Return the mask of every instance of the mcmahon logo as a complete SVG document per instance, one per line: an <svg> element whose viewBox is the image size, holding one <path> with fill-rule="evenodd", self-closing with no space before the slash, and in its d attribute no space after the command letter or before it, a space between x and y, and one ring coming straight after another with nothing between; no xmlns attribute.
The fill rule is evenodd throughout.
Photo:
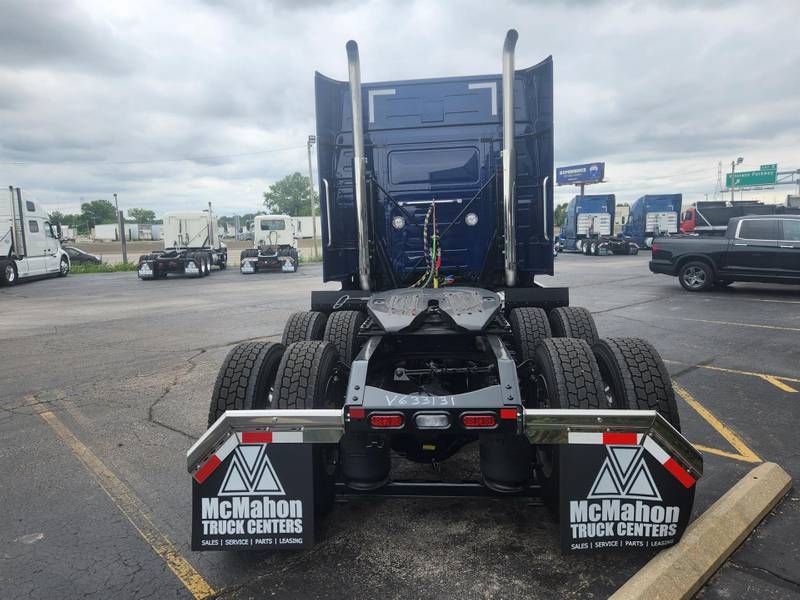
<svg viewBox="0 0 800 600"><path fill-rule="evenodd" d="M614 498L622 499L658 501L662 499L644 459L642 446L622 445L624 446L606 445L607 456L596 477L587 498L589 500Z"/></svg>
<svg viewBox="0 0 800 600"><path fill-rule="evenodd" d="M262 496L285 495L283 487L267 455L266 444L239 445L235 450L234 455L219 491L218 496Z"/></svg>

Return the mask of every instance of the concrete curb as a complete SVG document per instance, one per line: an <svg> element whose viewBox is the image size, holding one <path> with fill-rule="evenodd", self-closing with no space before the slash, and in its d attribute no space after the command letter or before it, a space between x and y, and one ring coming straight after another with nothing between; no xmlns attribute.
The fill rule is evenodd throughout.
<svg viewBox="0 0 800 600"><path fill-rule="evenodd" d="M630 579L615 593L610 597L614 600L623 600L643 598L668 600L693 597L791 487L791 477L776 463L763 463L753 469L688 527L681 541L676 545L661 552Z"/></svg>

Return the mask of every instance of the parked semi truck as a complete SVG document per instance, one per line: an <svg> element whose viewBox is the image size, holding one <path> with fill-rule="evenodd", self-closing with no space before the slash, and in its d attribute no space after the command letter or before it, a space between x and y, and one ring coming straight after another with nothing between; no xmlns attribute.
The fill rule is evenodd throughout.
<svg viewBox="0 0 800 600"><path fill-rule="evenodd" d="M66 276L71 268L69 257L61 247L58 228L50 223L48 215L39 204L25 197L20 188L9 187L8 192L0 203L0 284L12 286L22 279L35 278L51 275Z"/></svg>
<svg viewBox="0 0 800 600"><path fill-rule="evenodd" d="M657 195L645 195L634 201L630 208L630 213L628 221L623 228L623 236L633 241L640 247L650 248L655 237L678 233L682 200L682 194L659 194Z"/></svg>
<svg viewBox="0 0 800 600"><path fill-rule="evenodd" d="M613 228L616 206L616 199L614 194L606 195L589 195L575 196L567 205L565 220L559 235L559 247L564 250L580 252L589 255L626 254L638 254L638 247L635 242L613 235Z"/></svg>
<svg viewBox="0 0 800 600"><path fill-rule="evenodd" d="M287 272L297 272L299 265L299 253L297 247L296 233L293 219L288 215L256 215L253 225L254 239L254 248L242 250L241 254L240 271L244 274L250 274L262 271L277 270Z"/></svg>
<svg viewBox="0 0 800 600"><path fill-rule="evenodd" d="M208 211L165 213L163 217L162 234L165 249L139 257L138 276L142 279L164 279L170 274L182 275L194 277L202 277L210 274L212 266L218 266L220 270L227 268L227 249L218 233L216 218L209 203Z"/></svg>
<svg viewBox="0 0 800 600"><path fill-rule="evenodd" d="M682 233L694 233L702 235L725 235L727 230L730 219L747 215L761 215L800 214L800 208L791 207L786 204L768 204L758 201L739 201L731 203L724 201L701 201L686 209L682 214L680 229Z"/></svg>
<svg viewBox="0 0 800 600"><path fill-rule="evenodd" d="M510 30L503 45L503 74L361 84L358 46L347 43L349 83L316 74L316 112L323 243L323 279L341 287L311 292L310 309L290 316L280 342L249 342L236 345L224 360L212 394L206 432L187 453L187 467L193 478L192 547L197 550L300 549L314 542L315 523L333 508L335 496L542 497L561 515L562 539L568 552L596 549L595 538L606 547L651 547L675 544L687 522L702 461L698 451L679 433L680 421L668 372L653 346L641 339L600 337L588 310L570 306L568 289L541 287L538 276L553 274L553 87L551 58L525 70L514 70L516 32ZM432 481L441 462L475 448L477 479ZM428 466L430 476L405 480L391 464L408 460ZM605 515L602 531L595 520L594 515Z"/></svg>

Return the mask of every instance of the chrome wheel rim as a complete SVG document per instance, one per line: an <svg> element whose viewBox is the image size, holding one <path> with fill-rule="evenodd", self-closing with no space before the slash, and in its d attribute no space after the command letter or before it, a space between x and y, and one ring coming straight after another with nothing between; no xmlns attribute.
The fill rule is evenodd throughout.
<svg viewBox="0 0 800 600"><path fill-rule="evenodd" d="M69 270L69 266L67 262L67 261L62 260L60 270L62 274L67 274Z"/></svg>
<svg viewBox="0 0 800 600"><path fill-rule="evenodd" d="M693 266L686 269L683 274L683 279L686 285L691 288L696 289L703 287L706 281L706 273L701 267Z"/></svg>
<svg viewBox="0 0 800 600"><path fill-rule="evenodd" d="M5 268L5 278L9 283L13 283L14 282L16 277L16 273L13 266L9 264Z"/></svg>

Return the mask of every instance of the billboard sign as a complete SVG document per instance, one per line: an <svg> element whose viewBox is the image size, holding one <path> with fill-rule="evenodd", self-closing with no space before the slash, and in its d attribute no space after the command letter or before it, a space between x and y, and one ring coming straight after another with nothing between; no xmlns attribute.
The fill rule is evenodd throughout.
<svg viewBox="0 0 800 600"><path fill-rule="evenodd" d="M557 185L567 185L591 183L601 183L604 177L604 163L592 163L562 167L556 168L556 181Z"/></svg>
<svg viewBox="0 0 800 600"><path fill-rule="evenodd" d="M777 177L777 164L761 165L760 170L738 172L734 174L733 187L766 186L775 184ZM731 182L731 173L726 174L726 186L729 190L732 187Z"/></svg>

